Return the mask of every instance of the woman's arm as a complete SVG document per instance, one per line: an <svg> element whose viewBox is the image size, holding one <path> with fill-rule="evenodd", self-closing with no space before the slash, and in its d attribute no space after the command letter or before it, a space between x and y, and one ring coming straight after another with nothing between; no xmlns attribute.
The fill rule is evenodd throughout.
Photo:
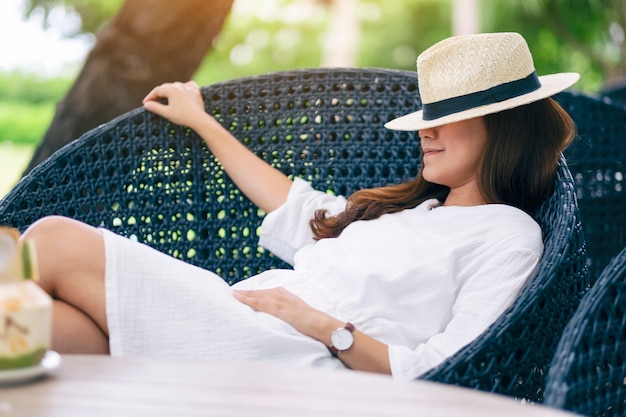
<svg viewBox="0 0 626 417"><path fill-rule="evenodd" d="M301 333L317 340L328 347L332 344L330 338L333 331L339 328L344 327L345 323L311 307L299 298L283 288L273 288L265 290L238 290L234 291L235 298L257 311L265 312L285 321ZM389 358L387 345L375 339L364 334L356 329L354 333L354 342L352 347L338 354L339 359L352 369L387 374L391 374Z"/></svg>
<svg viewBox="0 0 626 417"><path fill-rule="evenodd" d="M205 111L203 100L196 82L172 83L164 84L153 89L143 100L144 107L148 110L166 118L171 122L189 127L195 131L205 142L213 154L220 162L231 179L246 196L259 207L268 213L274 210L284 203L292 183L286 176L252 153L210 115ZM162 104L158 99L167 99L167 104Z"/></svg>

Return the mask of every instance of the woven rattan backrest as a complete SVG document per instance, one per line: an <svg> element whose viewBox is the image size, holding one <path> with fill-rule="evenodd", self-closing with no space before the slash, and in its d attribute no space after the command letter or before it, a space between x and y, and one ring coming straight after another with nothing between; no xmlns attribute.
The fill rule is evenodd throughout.
<svg viewBox="0 0 626 417"><path fill-rule="evenodd" d="M0 222L24 228L37 219L50 214L62 214L104 227L146 243L178 258L216 271L231 283L266 269L286 265L257 246L257 231L263 214L235 187L195 133L174 125L141 109L137 109L90 132L60 151L33 171L0 204ZM345 195L363 187L386 185L414 177L419 163L419 147L416 133L389 131L383 127L384 122L420 106L416 73L384 70L314 69L264 75L216 84L203 88L207 110L258 155L288 174L305 178L319 189Z"/></svg>
<svg viewBox="0 0 626 417"><path fill-rule="evenodd" d="M598 280L584 298L574 316L566 327L554 358L548 377L545 399L547 405L570 410L583 415L592 416L626 416L626 246L605 269Z"/></svg>
<svg viewBox="0 0 626 417"><path fill-rule="evenodd" d="M44 215L61 214L99 225L146 243L176 257L214 270L231 283L268 268L286 266L279 260L257 246L257 230L263 215L237 190L195 133L181 126L172 125L140 108L88 133L36 168L0 203L0 222L23 228ZM420 107L416 73L373 69L315 69L277 73L214 84L203 88L207 110L258 155L289 175L302 177L321 190L346 195L360 188L396 183L416 176L420 154L416 133L386 131L382 124L390 119ZM514 305L483 335L441 366L427 374L425 378L531 399L541 399L546 364L551 360L560 333L587 284L582 236L576 204L574 184L563 159L553 193L544 203L536 217L543 229L546 250L535 274Z"/></svg>
<svg viewBox="0 0 626 417"><path fill-rule="evenodd" d="M619 105L626 106L626 79L622 79L621 83L614 85L600 91L600 93L602 96L607 98Z"/></svg>
<svg viewBox="0 0 626 417"><path fill-rule="evenodd" d="M584 228L589 266L592 278L597 278L604 268L626 243L626 107L581 94L563 93L558 96L558 100L577 122L578 136L575 141L565 152L569 168L576 184L578 203Z"/></svg>

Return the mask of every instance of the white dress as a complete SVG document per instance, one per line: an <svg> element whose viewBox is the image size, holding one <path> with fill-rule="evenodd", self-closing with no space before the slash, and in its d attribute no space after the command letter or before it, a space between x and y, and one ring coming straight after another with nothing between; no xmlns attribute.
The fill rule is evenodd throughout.
<svg viewBox="0 0 626 417"><path fill-rule="evenodd" d="M284 205L266 216L262 224L260 244L294 266L294 270L270 270L235 284L235 288L247 289L285 287L313 306L341 320L352 322L358 330L389 345L389 356L393 377L412 379L432 368L477 337L511 304L534 269L543 251L541 231L536 222L523 211L506 205L494 204L469 207L436 207L436 200L428 200L415 208L381 216L374 220L353 222L336 238L313 241L308 222L315 210L323 207L335 214L345 208L345 199L314 191L304 180L295 180ZM266 361L298 366L344 367L321 343L299 333L286 323L267 314L256 312L234 299L231 288L214 273L190 265L104 230L106 253L106 302L111 354L217 358L234 361Z"/></svg>

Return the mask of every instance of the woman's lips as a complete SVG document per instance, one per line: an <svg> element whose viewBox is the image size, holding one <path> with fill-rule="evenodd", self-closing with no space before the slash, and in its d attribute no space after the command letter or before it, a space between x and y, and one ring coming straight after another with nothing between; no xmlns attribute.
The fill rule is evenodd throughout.
<svg viewBox="0 0 626 417"><path fill-rule="evenodd" d="M435 154L440 152L443 150L435 149L425 148L427 149L423 149L423 156L427 156Z"/></svg>

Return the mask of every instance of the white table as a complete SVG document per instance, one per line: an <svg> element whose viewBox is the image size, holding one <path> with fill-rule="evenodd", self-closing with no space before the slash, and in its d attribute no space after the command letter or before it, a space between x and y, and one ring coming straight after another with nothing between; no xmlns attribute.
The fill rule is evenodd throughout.
<svg viewBox="0 0 626 417"><path fill-rule="evenodd" d="M352 371L333 371L291 368L270 365L179 360L161 360L134 357L114 358L105 356L65 355L58 370L51 375L23 385L0 387L0 416L122 417L127 416L175 417L196 416L325 416L368 416L385 417L402 416L563 417L570 415L561 411L518 401L505 397L462 388L421 381L406 382L393 380L389 377Z"/></svg>

